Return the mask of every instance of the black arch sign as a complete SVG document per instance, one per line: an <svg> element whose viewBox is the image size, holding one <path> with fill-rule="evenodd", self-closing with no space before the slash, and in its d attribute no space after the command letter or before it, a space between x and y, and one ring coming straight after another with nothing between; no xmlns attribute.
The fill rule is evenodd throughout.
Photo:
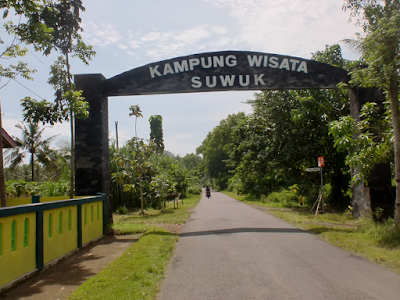
<svg viewBox="0 0 400 300"><path fill-rule="evenodd" d="M76 195L91 195L101 192L109 194L110 189L109 180L108 107L108 96L116 96L206 92L240 90L257 90L308 89L335 88L339 82L348 82L349 78L347 71L319 62L296 57L257 52L228 51L197 54L180 57L153 63L128 71L114 77L107 79L101 74L85 74L75 75L76 89L84 91L82 95L90 104L90 115L88 119L77 119L75 130L75 173L76 177L75 188ZM107 200L105 207L105 214L107 219L111 218L110 204Z"/></svg>
<svg viewBox="0 0 400 300"><path fill-rule="evenodd" d="M349 81L349 76L345 70L322 63L297 57L258 52L230 51L222 51L190 55L152 63L123 73L104 81L104 92L108 96L145 95L153 94L186 93L238 90L293 89L335 88L338 83Z"/></svg>

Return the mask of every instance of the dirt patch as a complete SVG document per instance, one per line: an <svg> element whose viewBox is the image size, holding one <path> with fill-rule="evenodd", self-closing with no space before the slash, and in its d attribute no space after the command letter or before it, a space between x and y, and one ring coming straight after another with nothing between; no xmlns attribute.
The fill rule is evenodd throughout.
<svg viewBox="0 0 400 300"><path fill-rule="evenodd" d="M183 226L184 225L174 224L151 224L153 225L161 227L172 233L176 234L180 234L182 230Z"/></svg>
<svg viewBox="0 0 400 300"><path fill-rule="evenodd" d="M254 205L250 205L253 207L259 210L264 211L292 211L292 209L288 208L275 208L260 206Z"/></svg>

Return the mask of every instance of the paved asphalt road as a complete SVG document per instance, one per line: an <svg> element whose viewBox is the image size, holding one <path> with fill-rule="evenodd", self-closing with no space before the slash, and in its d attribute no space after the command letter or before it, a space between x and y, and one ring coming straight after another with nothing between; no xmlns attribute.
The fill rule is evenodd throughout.
<svg viewBox="0 0 400 300"><path fill-rule="evenodd" d="M332 245L310 234L296 228L273 216L251 207L220 193L213 192L210 199L205 198L204 196L183 228L175 253L167 267L166 276L158 296L158 300L204 300L225 299L229 300L262 299L277 299L336 300L341 299L362 300L373 299L400 300L400 276L375 264Z"/></svg>

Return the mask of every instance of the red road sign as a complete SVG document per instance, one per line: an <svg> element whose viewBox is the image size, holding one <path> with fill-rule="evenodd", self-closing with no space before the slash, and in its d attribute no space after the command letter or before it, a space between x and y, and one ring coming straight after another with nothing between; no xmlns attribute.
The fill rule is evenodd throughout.
<svg viewBox="0 0 400 300"><path fill-rule="evenodd" d="M324 167L325 163L324 157L323 156L319 156L321 157L318 157L318 166L320 167Z"/></svg>

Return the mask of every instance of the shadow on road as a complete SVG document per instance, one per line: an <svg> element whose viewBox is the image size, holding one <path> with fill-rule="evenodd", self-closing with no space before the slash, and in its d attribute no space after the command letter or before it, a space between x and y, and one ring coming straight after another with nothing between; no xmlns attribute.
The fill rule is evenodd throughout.
<svg viewBox="0 0 400 300"><path fill-rule="evenodd" d="M106 245L116 243L135 243L139 240L139 236L138 238L121 238L117 239L115 236L111 236L106 239L103 239L101 240L96 244L101 245L101 244ZM91 250L89 249L94 247L93 246L87 249ZM124 235L119 235L122 237L124 237Z"/></svg>
<svg viewBox="0 0 400 300"><path fill-rule="evenodd" d="M302 229L292 228L233 228L231 229L226 229L216 230L204 231L192 232L182 233L178 236L181 237L200 236L211 235L231 234L235 233L249 233L253 232L266 233L308 233L308 231L300 230Z"/></svg>

